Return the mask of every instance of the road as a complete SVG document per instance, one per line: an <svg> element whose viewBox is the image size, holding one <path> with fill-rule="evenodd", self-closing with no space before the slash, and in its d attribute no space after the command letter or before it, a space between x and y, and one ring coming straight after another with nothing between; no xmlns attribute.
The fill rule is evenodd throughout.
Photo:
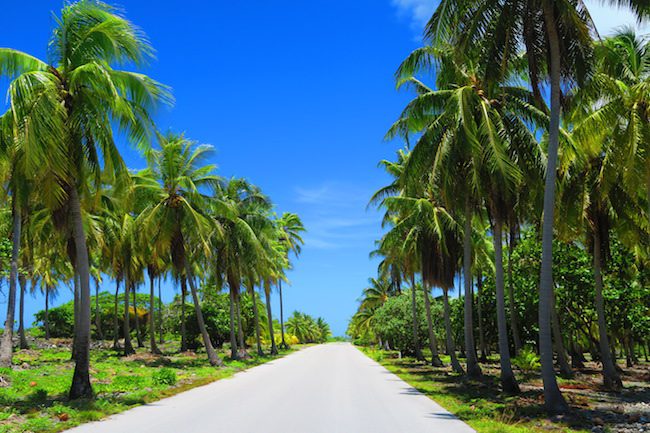
<svg viewBox="0 0 650 433"><path fill-rule="evenodd" d="M472 429L348 343L333 343L308 348L265 364L239 373L232 377L109 417L105 420L83 425L67 431L77 433L212 433L217 432L240 433L418 433L472 433Z"/></svg>

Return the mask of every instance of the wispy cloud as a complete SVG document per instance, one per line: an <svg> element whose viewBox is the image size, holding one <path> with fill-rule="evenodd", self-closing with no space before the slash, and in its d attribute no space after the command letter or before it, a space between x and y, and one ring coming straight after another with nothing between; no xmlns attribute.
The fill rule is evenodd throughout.
<svg viewBox="0 0 650 433"><path fill-rule="evenodd" d="M436 6L440 2L437 0L391 0L392 3L396 8L399 15L407 17L411 22L412 28L419 33L424 27L426 23L430 18Z"/></svg>
<svg viewBox="0 0 650 433"><path fill-rule="evenodd" d="M320 249L337 249L353 247L362 244L366 246L376 237L379 226L379 217L375 214L366 211L366 204L370 193L355 186L339 182L327 182L313 187L299 187L295 189L296 195L295 201L301 205L307 231L305 238L306 247Z"/></svg>
<svg viewBox="0 0 650 433"><path fill-rule="evenodd" d="M601 36L608 36L612 34L618 29L625 26L630 26L636 29L638 33L644 33L649 31L650 27L647 22L638 24L631 10L625 7L618 8L602 2L599 0L586 0L585 2L588 9Z"/></svg>
<svg viewBox="0 0 650 433"><path fill-rule="evenodd" d="M610 35L617 29L623 26L631 26L637 29L638 33L645 33L650 31L650 26L647 22L641 24L637 23L631 10L627 8L617 8L598 0L586 0L585 2L590 12L598 30L602 36L606 36ZM413 30L420 33L430 18L439 2L439 0L391 0L391 2L396 8L399 15L407 17L410 20Z"/></svg>

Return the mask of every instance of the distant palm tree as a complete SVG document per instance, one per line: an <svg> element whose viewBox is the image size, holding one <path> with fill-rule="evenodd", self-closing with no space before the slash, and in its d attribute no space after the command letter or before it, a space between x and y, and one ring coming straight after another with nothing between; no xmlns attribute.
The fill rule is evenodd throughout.
<svg viewBox="0 0 650 433"><path fill-rule="evenodd" d="M216 188L220 178L213 174L215 166L201 164L208 155L212 147L205 145L197 146L182 135L170 133L165 136L159 135L159 149L151 149L146 152L148 167L137 174L136 190L151 198L150 203L137 218L137 222L146 238L154 245L159 245L162 251L171 257L175 273L189 283L198 324L210 365L220 365L222 362L214 349L206 329L190 262L189 244L195 245L205 256L210 254L208 243L209 237L221 230L208 215L210 196L206 195L207 190Z"/></svg>
<svg viewBox="0 0 650 433"><path fill-rule="evenodd" d="M304 241L300 234L306 230L299 216L293 213L285 212L277 221L277 228L280 232L278 237L280 242L286 251L287 262L290 266L289 254L293 253L296 257L301 253L301 249ZM281 348L287 349L289 345L285 342L284 329L283 300L282 279L278 279L278 285L280 304L280 316L281 338Z"/></svg>

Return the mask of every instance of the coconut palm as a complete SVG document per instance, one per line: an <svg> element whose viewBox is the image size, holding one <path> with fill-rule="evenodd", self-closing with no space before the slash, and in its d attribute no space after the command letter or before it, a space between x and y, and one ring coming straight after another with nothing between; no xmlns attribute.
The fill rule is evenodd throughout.
<svg viewBox="0 0 650 433"><path fill-rule="evenodd" d="M257 263L255 270L260 281L264 280L261 271L267 266L263 262L264 252L258 235L265 225L264 217L259 210L269 208L268 199L255 187L243 179L231 179L220 184L215 194L218 199L219 206L212 210L212 216L221 226L223 233L212 242L216 251L215 258L215 276L218 280L227 282L229 288L230 304L230 329L231 359L238 359L245 354L245 348L238 344L237 337L240 326L240 317L237 313L240 290L245 277L250 276L250 271L245 268ZM219 209L226 207L230 212L225 213Z"/></svg>
<svg viewBox="0 0 650 433"><path fill-rule="evenodd" d="M442 0L426 27L425 34L435 44L452 44L458 53L466 53L478 49L479 61L485 65L488 79L499 81L508 67L514 63L520 47L524 47L531 86L539 105L543 105L541 88L544 75L548 76L550 85L550 114L548 124L548 142L543 213L542 265L540 279L539 333L545 403L546 408L553 412L565 412L568 407L558 387L553 366L553 348L551 334L551 307L553 295L552 268L553 259L552 250L557 162L560 136L561 96L561 83L574 80L581 84L587 76L591 57L591 34L595 34L595 29L584 3L546 0L518 0L514 1L492 0L487 2L479 0ZM612 4L630 6L640 18L650 15L650 5L641 0L611 1Z"/></svg>
<svg viewBox="0 0 650 433"><path fill-rule="evenodd" d="M151 126L148 112L161 100L170 101L166 89L146 76L115 69L111 65L130 62L139 65L151 58L152 50L142 33L112 7L96 1L84 0L65 6L57 18L50 45L52 63L47 63L27 54L6 48L0 49L0 75L16 77L11 83L9 93L13 118L18 120L17 129L25 139L41 151L30 155L27 166L45 168L52 173L52 181L42 186L53 190L48 196L48 205L63 217L64 228L74 243L74 268L79 280L80 294L79 325L76 331L75 368L70 393L71 398L90 397L92 392L89 375L90 309L89 259L82 217L80 197L86 193L86 174L90 173L95 182L99 182L101 165L116 177L125 172L124 165L113 139L112 126L117 125L136 143L144 143Z"/></svg>
<svg viewBox="0 0 650 433"><path fill-rule="evenodd" d="M145 154L149 167L137 173L136 191L151 198L150 202L137 218L138 225L151 244L158 245L163 254L170 256L175 274L189 283L200 332L211 365L220 365L221 361L215 352L204 324L190 259L191 250L188 245L193 245L205 255L209 255L208 238L221 229L208 215L208 204L211 200L207 190L216 188L220 178L213 174L215 165L203 165L203 160L209 156L212 147L205 145L196 146L193 142L181 135L170 133L164 136L158 135L159 149L149 149Z"/></svg>
<svg viewBox="0 0 650 433"><path fill-rule="evenodd" d="M436 182L448 209L463 209L454 216L457 221L464 221L463 262L465 289L465 342L468 354L468 374L474 378L481 374L475 354L472 319L472 216L485 204L491 217L494 243L501 242L502 227L508 215L504 214L506 200L521 182L523 172L540 170L539 146L528 125L545 121L544 113L533 106L533 94L524 87L512 83L486 82L486 69L467 57L457 60L452 50L428 46L414 51L402 64L398 72L398 85L407 84L416 89L417 95L408 105L388 134L403 134L406 138L415 133L421 133L404 168L406 183L414 186L422 182ZM518 387L510 366L503 288L503 263L499 256L497 263L497 308L501 361L501 377L504 390L517 393ZM436 64L437 89L432 89L413 76L421 69ZM430 173L430 181L422 172Z"/></svg>
<svg viewBox="0 0 650 433"><path fill-rule="evenodd" d="M571 215L578 232L584 233L593 259L595 299L599 336L600 356L603 368L604 386L609 389L620 390L622 382L612 359L604 307L602 270L607 264L611 231L618 232L620 238L627 239L625 231L644 232L636 226L636 216L644 214L642 202L648 197L648 184L645 194L639 194L639 186L646 181L649 170L646 138L650 136L650 124L648 120L650 73L650 52L648 43L636 36L632 30L625 29L597 45L595 74L588 84L579 90L572 101L574 106L568 120L575 125L573 135L583 153L575 156L560 188L561 202L564 206L566 215ZM633 236L635 246L637 236Z"/></svg>
<svg viewBox="0 0 650 433"><path fill-rule="evenodd" d="M287 262L291 265L288 255L292 252L297 258L301 252L301 248L304 242L300 234L306 230L299 216L293 213L285 212L277 221L277 227L280 232L279 236L279 240L286 250ZM281 348L286 349L288 348L284 335L283 295L282 288L282 278L278 282L278 286L280 305Z"/></svg>

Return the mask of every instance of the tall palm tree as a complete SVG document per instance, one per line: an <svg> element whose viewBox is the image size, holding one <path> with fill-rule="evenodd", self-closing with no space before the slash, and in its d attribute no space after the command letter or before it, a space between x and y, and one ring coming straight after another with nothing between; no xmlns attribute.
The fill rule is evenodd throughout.
<svg viewBox="0 0 650 433"><path fill-rule="evenodd" d="M219 366L222 362L213 347L205 326L194 279L189 245L197 245L196 249L209 256L208 239L215 233L220 232L221 228L208 215L208 209L211 198L207 194L208 190L216 188L220 178L213 174L215 166L201 164L210 153L212 147L205 145L195 146L195 143L180 135L170 133L165 136L159 135L159 149L151 149L146 152L148 167L137 174L136 190L151 198L151 202L137 218L138 225L142 227L143 233L153 245L159 245L164 254L170 256L176 274L189 283L199 328L210 364Z"/></svg>
<svg viewBox="0 0 650 433"><path fill-rule="evenodd" d="M544 74L548 76L550 85L550 114L548 122L548 141L543 210L542 261L540 278L539 333L545 403L546 408L552 412L565 412L568 407L558 387L553 365L553 348L551 334L551 308L553 293L552 269L553 259L552 253L555 195L560 129L562 82L572 80L582 83L587 76L591 55L591 34L595 34L595 28L584 3L555 0L517 0L513 1L495 0L442 0L426 27L425 34L434 44L452 44L460 54L479 49L481 63L485 65L490 79L502 76L507 67L514 62L520 47L524 46L531 86L539 105L543 105L541 88ZM630 6L640 18L650 15L650 5L643 1L635 0L613 1L610 4Z"/></svg>
<svg viewBox="0 0 650 433"><path fill-rule="evenodd" d="M42 143L38 147L48 151L30 155L29 167L41 166L52 172L52 181L42 186L52 189L47 205L65 217L65 226L74 246L73 267L78 276L80 291L77 328L75 338L75 369L70 390L70 398L90 397L93 393L89 375L90 307L89 261L81 209L81 197L86 191L86 173L91 173L97 183L102 165L117 176L125 172L124 165L113 139L112 124L118 125L136 144L144 142L152 125L148 113L158 102L172 100L165 88L146 76L116 69L110 65L129 63L142 64L152 57L152 50L141 31L110 6L96 1L82 0L76 3L66 4L56 22L50 45L53 62L49 64L25 53L5 48L0 49L0 75L16 77L11 83L9 92L13 117L19 121L17 127L28 141Z"/></svg>
<svg viewBox="0 0 650 433"><path fill-rule="evenodd" d="M289 258L290 253L293 253L297 258L301 252L301 249L304 242L301 235L305 230L304 226L299 216L294 213L285 212L277 221L277 228L280 232L279 236L279 240L286 252L287 259L287 263L291 265ZM281 347L283 349L287 349L289 345L285 342L284 331L283 297L282 284L282 278L278 282L280 306Z"/></svg>
<svg viewBox="0 0 650 433"><path fill-rule="evenodd" d="M230 305L230 333L231 359L239 359L241 355L245 355L245 348L239 346L237 339L239 320L237 312L238 301L242 282L250 270L245 267L258 263L255 269L261 282L263 280L262 271L266 266L264 259L264 252L258 236L262 233L267 224L264 212L271 206L267 198L255 187L243 179L234 178L220 184L215 195L219 201L214 201L215 207L212 211L212 216L222 228L223 234L213 240L213 244L216 251L215 260L215 273L218 280L226 281L229 287ZM223 209L229 210L224 213Z"/></svg>
<svg viewBox="0 0 650 433"><path fill-rule="evenodd" d="M499 243L505 216L501 214L495 215L496 210L504 209L504 199L521 181L522 171L540 169L539 147L528 125L544 121L544 113L532 106L533 94L524 87L508 82L490 82L485 79L487 71L468 57L458 60L452 49L427 46L414 51L402 64L398 72L398 85L408 84L416 89L417 95L409 104L388 134L401 134L408 138L410 134L421 133L405 168L406 181L412 185L423 182L422 172L431 172L429 181L437 183L447 209L462 209L455 218L464 222L463 259L465 287L465 342L468 354L468 374L474 378L481 374L475 355L471 307L472 309L472 219L479 206L484 203L491 211L494 241ZM497 278L497 308L501 361L502 385L506 391L517 392L518 388L511 369L508 345L502 278ZM437 90L431 89L413 75L429 65L436 65ZM503 261L497 261L497 274L502 277ZM516 165L521 160L523 168Z"/></svg>
<svg viewBox="0 0 650 433"><path fill-rule="evenodd" d="M634 230L636 216L645 214L641 199L647 198L650 190L646 182L646 193L639 196L639 185L645 184L650 168L647 156L648 147L645 138L650 137L650 122L648 118L648 106L650 102L647 89L650 84L650 44L637 37L633 30L623 29L613 36L598 44L596 48L596 61L594 77L574 96L573 107L568 120L575 125L573 135L583 153L574 156L564 182L561 186L561 201L567 209L566 214L572 215L579 232L585 233L593 261L595 288L595 301L604 384L609 389L618 390L622 389L622 382L612 359L604 307L602 270L606 265L608 257L610 232L617 231L622 239L626 238L624 231Z"/></svg>
<svg viewBox="0 0 650 433"><path fill-rule="evenodd" d="M398 220L395 226L398 230L388 232L386 236L398 236L406 240L404 244L404 250L418 257L422 279L423 293L428 325L430 345L433 357L432 364L441 365L438 359L431 317L430 298L431 287L440 287L445 295L445 321L447 350L450 354L452 366L455 372L462 373L463 369L457 359L451 333L449 310L449 305L446 301L446 293L453 285L453 277L455 273L457 246L453 232L457 229L457 224L448 211L438 203L437 191L432 189L433 185L429 184L430 188L413 196L409 195L409 190L402 195L384 199L383 204L390 213L397 216ZM399 233L400 228L407 232L406 237Z"/></svg>
<svg viewBox="0 0 650 433"><path fill-rule="evenodd" d="M12 113L7 111L0 119L0 155L8 169L8 179L3 179L7 184L7 191L11 198L11 206L12 224L11 228L12 248L10 263L9 288L7 299L7 310L3 335L0 347L0 366L10 367L13 359L13 337L17 289L18 267L22 226L22 210L27 198L28 180L24 173L25 162L24 158L23 141L18 141L22 138L16 134ZM0 73L3 67L0 66Z"/></svg>

